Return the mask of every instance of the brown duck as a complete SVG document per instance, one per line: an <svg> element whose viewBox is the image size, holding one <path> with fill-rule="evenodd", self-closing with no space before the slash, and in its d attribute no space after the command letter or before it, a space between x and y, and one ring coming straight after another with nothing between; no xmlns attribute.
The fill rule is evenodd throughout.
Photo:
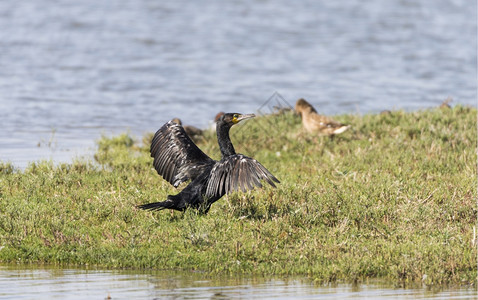
<svg viewBox="0 0 478 300"><path fill-rule="evenodd" d="M342 133L348 129L351 125L346 125L333 120L323 115L319 115L313 106L304 99L301 98L297 101L295 106L295 110L301 117L303 126L307 132L312 133L317 133L320 135L327 135L331 136Z"/></svg>

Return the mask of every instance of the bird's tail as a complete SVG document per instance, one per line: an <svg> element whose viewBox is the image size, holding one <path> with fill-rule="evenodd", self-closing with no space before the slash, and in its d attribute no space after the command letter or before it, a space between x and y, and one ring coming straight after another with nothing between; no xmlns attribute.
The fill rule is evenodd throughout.
<svg viewBox="0 0 478 300"><path fill-rule="evenodd" d="M157 210L161 210L166 208L164 204L165 200L164 202L159 202L149 203L141 205L138 205L137 208L145 210L151 210L149 211Z"/></svg>
<svg viewBox="0 0 478 300"><path fill-rule="evenodd" d="M149 203L141 205L139 205L136 207L144 210L155 211L153 210L173 209L180 210L176 203L175 198L175 196L173 196L169 195L166 201Z"/></svg>
<svg viewBox="0 0 478 300"><path fill-rule="evenodd" d="M342 123L342 125L338 127L335 130L334 128L333 134L338 134L342 133L351 127L351 125L343 125Z"/></svg>

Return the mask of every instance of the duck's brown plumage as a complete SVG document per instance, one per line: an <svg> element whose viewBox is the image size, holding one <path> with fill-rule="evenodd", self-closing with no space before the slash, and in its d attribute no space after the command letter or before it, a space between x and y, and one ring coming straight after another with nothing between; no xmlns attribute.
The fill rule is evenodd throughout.
<svg viewBox="0 0 478 300"><path fill-rule="evenodd" d="M304 99L300 98L296 103L295 107L295 111L300 115L302 119L302 123L305 130L310 133L316 133L322 135L332 135L339 134L347 130L351 126L343 124L323 115L319 115L313 106Z"/></svg>

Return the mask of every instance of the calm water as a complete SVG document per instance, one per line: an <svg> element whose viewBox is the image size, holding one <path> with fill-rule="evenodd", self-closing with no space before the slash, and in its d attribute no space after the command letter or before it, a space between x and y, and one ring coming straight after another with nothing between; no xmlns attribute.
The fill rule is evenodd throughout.
<svg viewBox="0 0 478 300"><path fill-rule="evenodd" d="M276 91L292 104L300 97L306 98L326 115L353 112L365 113L395 108L413 110L436 106L449 96L454 98L453 104L476 105L476 75L477 3L472 0L413 0L271 1L265 0L205 1L114 0L110 1L25 0L0 2L0 158L21 166L32 160L43 158L60 161L92 151L95 140L103 134L111 135L129 130L135 137L154 130L173 117L180 117L186 124L205 127L218 111L253 112Z"/></svg>
<svg viewBox="0 0 478 300"><path fill-rule="evenodd" d="M396 288L392 286L375 283L353 285L343 284L323 286L317 286L304 279L296 278L281 279L273 278L247 278L213 277L198 273L161 271L155 272L109 271L43 268L23 269L17 266L13 267L0 266L0 299L104 299L109 296L113 299L287 299L463 299L475 299L478 295L476 289L469 288L449 289L431 291L424 288L410 289Z"/></svg>

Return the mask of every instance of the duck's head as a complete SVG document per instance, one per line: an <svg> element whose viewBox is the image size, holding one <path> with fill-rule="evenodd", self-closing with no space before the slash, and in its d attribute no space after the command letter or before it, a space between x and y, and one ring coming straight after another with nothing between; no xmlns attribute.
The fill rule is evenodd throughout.
<svg viewBox="0 0 478 300"><path fill-rule="evenodd" d="M302 116L303 113L308 113L315 112L316 114L316 111L312 105L305 100L305 99L302 98L296 101L295 109L296 113L300 116Z"/></svg>

